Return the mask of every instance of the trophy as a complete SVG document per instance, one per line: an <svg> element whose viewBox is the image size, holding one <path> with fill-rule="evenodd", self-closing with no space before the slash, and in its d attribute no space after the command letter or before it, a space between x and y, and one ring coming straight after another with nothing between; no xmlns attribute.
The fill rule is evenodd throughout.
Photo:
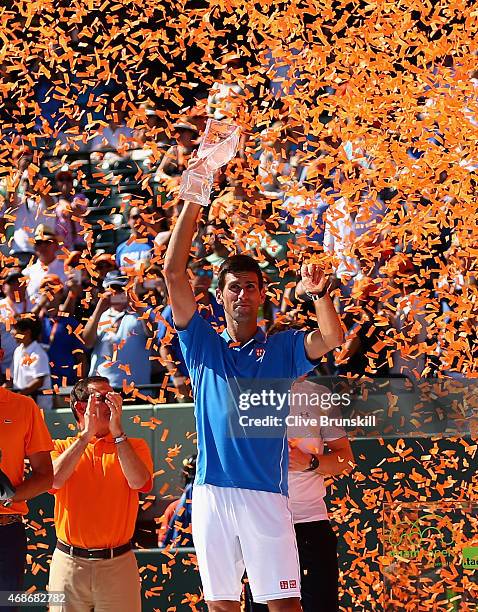
<svg viewBox="0 0 478 612"><path fill-rule="evenodd" d="M213 182L214 173L222 166L229 162L234 156L238 147L240 130L237 125L209 119L197 153L197 157L192 163L190 168L183 172L179 192L179 197L184 200L194 202L204 206L208 205Z"/></svg>

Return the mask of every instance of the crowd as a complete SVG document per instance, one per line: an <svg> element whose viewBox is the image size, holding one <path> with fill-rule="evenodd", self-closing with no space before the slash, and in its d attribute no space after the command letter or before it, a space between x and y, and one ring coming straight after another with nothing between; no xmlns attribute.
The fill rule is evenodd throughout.
<svg viewBox="0 0 478 612"><path fill-rule="evenodd" d="M389 206L395 195L388 190L377 191L367 178L367 167L354 160L349 170L327 171L320 157L302 166L296 137L284 121L257 135L256 188L245 187L240 177L245 173L243 146L228 172L218 173L208 218L202 222L194 241L190 268L192 285L204 316L220 328L224 314L214 297L217 269L230 253L249 253L257 256L267 284L267 298L259 317L266 328L286 319L310 325L310 306L304 300L294 270L304 253L316 253L332 279L341 303L347 335L345 347L324 359L322 374L430 376L443 371L461 375L476 375L476 266L449 222L431 230L428 250L416 253L413 240L401 245L394 230L400 223L400 209L405 215L411 204ZM181 174L199 137L197 124L203 124L205 115L193 115L175 125L174 138L164 144L164 157L148 174L157 195L133 194L139 182L127 184L120 209L105 209L96 224L90 220L102 207L89 205L102 189L89 187L77 162L48 178L35 176L37 153L23 146L16 157L17 173L12 185L4 184L2 226L4 235L0 311L1 340L7 354L1 368L5 384L33 397L47 409L60 389L71 386L85 374L106 376L113 387L139 399L152 398L161 401L190 398L187 373L175 335L162 269L165 249L181 207L175 197ZM127 169L138 149L133 136L124 135L124 153L97 150L97 165L106 168L121 161ZM109 243L100 243L104 226L117 226ZM457 320L454 312L467 297L472 306ZM166 375L171 379L166 392L158 389ZM347 195L350 179L361 188ZM427 210L424 195L416 213Z"/></svg>

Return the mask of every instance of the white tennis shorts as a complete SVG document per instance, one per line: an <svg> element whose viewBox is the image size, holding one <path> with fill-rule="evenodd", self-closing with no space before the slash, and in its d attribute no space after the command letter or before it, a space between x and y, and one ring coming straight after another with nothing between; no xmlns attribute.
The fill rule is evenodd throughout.
<svg viewBox="0 0 478 612"><path fill-rule="evenodd" d="M206 601L230 600L239 602L242 588L241 580L246 568L254 600L259 603L285 598L300 598L300 568L295 533L287 498L281 494L237 488L225 488L206 484L193 486L192 507L192 533L205 597Z"/></svg>

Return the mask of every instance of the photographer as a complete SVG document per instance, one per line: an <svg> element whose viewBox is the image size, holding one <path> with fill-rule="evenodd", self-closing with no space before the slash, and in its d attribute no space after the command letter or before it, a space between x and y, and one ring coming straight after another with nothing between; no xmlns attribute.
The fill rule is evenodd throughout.
<svg viewBox="0 0 478 612"><path fill-rule="evenodd" d="M71 407L79 429L78 435L64 440L55 440L52 454L54 473L52 492L55 496L55 526L58 540L50 568L49 590L66 593L66 603L61 609L65 612L96 609L105 612L141 612L141 594L140 579L131 541L139 506L139 493L151 490L153 465L149 448L144 440L126 437L122 423L122 400L120 394L114 392L106 378L97 376L83 379L74 386L71 393Z"/></svg>
<svg viewBox="0 0 478 612"><path fill-rule="evenodd" d="M103 287L106 291L100 297L96 307L83 332L82 338L87 348L93 348L91 359L90 376L95 375L105 376L113 388L122 389L124 381L127 384L145 385L151 383L151 371L150 350L148 342L151 332L138 304L137 298L128 286L128 279L115 269L107 274L103 282Z"/></svg>

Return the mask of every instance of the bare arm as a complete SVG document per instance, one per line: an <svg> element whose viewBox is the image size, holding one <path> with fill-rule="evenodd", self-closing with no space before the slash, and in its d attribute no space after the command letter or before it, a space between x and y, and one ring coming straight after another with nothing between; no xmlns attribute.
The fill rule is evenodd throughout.
<svg viewBox="0 0 478 612"><path fill-rule="evenodd" d="M117 444L118 457L122 471L131 489L136 490L142 489L151 477L150 473L131 445L128 440Z"/></svg>
<svg viewBox="0 0 478 612"><path fill-rule="evenodd" d="M49 451L42 451L28 456L31 468L31 475L16 487L16 491L13 500L15 502L24 501L32 498L50 489L53 479L53 473L51 457Z"/></svg>
<svg viewBox="0 0 478 612"><path fill-rule="evenodd" d="M307 356L310 360L315 360L342 344L344 340L344 336L339 315L336 311L332 300L329 294L327 293L319 299L314 300L314 304L318 327L318 329L306 335L305 340L305 348ZM310 294L310 295L321 294L329 282L319 266L313 263L301 265L301 290Z"/></svg>
<svg viewBox="0 0 478 612"><path fill-rule="evenodd" d="M345 437L335 440L325 442L326 446L329 452L326 452L322 455L318 456L320 464L318 470L321 474L334 476L345 472L351 468L355 463L353 453L348 438L344 436Z"/></svg>
<svg viewBox="0 0 478 612"><path fill-rule="evenodd" d="M306 336L305 343L306 352L309 359L314 360L319 358L343 343L344 336L340 320L330 296L327 293L323 298L314 302L315 311L317 319L318 328Z"/></svg>
<svg viewBox="0 0 478 612"><path fill-rule="evenodd" d="M349 469L354 465L354 456L348 438L344 437L333 441L329 441L325 443L329 451L321 455L316 455L319 460L319 466L316 472L322 475L333 476L343 473ZM294 446L289 450L289 469L292 471L306 471L310 464L311 454L302 452L298 447Z"/></svg>
<svg viewBox="0 0 478 612"><path fill-rule="evenodd" d="M119 460L122 471L131 489L135 490L142 489L147 482L151 479L151 475L148 469L129 442L126 440L116 445ZM121 421L122 415L122 399L120 394L109 392L105 400L110 410L110 429L111 435L115 438L124 434Z"/></svg>
<svg viewBox="0 0 478 612"><path fill-rule="evenodd" d="M100 298L96 307L91 317L83 330L82 338L87 348L93 348L97 339L97 331L99 322L102 315L108 308L110 304L110 298L109 293Z"/></svg>
<svg viewBox="0 0 478 612"><path fill-rule="evenodd" d="M187 267L190 250L201 206L194 203L186 202L174 228L166 252L164 267L164 274L169 295L175 324L181 328L186 328L197 308L196 303L187 272Z"/></svg>
<svg viewBox="0 0 478 612"><path fill-rule="evenodd" d="M18 390L24 395L31 395L35 393L39 390L40 390L43 384L45 377L46 376L41 376L37 378L26 387L23 388Z"/></svg>

